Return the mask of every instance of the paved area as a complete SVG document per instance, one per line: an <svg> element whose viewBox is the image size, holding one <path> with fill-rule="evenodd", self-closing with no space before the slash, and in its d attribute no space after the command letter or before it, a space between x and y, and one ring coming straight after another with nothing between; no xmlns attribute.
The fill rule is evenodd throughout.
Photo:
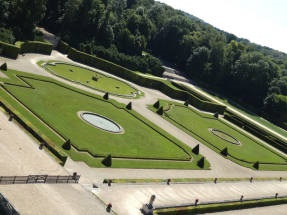
<svg viewBox="0 0 287 215"><path fill-rule="evenodd" d="M287 195L287 182L278 182L256 182L252 183L248 182L230 183L220 183L216 184L212 183L198 184L173 184L169 186L167 185L132 185L128 186L124 185L113 185L110 187L106 187L96 192L98 196L106 202L112 202L114 210L120 214L131 215L136 215L141 214L139 209L143 206L141 205L148 203L151 196L153 195L157 196L154 202L154 208L169 207L176 205L181 206L194 204L195 199L199 199L199 203L207 203L221 201L236 201L240 199L241 195L243 195L245 199L268 197L273 197L277 193L282 196Z"/></svg>
<svg viewBox="0 0 287 215"><path fill-rule="evenodd" d="M89 192L80 184L24 184L20 185L0 185L0 191L12 204L21 214L37 215L41 214L50 215L61 214L65 215L80 214L96 214L95 211L97 211L101 214L106 214L105 207L103 203L95 197L96 196ZM8 121L8 116L6 116L1 109L0 114L0 176L11 176L15 175L19 176L26 175L44 174L55 175L68 175L68 172L53 159L43 150L39 150L39 145L15 123Z"/></svg>

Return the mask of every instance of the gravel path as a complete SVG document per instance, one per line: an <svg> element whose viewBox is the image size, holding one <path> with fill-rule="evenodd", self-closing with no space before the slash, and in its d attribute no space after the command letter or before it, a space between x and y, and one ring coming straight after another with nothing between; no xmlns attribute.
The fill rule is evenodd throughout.
<svg viewBox="0 0 287 215"><path fill-rule="evenodd" d="M17 211L22 214L37 215L41 214L50 215L61 214L65 215L80 214L95 214L95 209L101 213L98 214L106 214L105 207L102 202L97 199L94 195L89 192L87 192L81 184L27 184L15 185L12 184L8 185L0 185L0 192L10 201ZM44 174L53 175L66 175L70 174L43 150L39 150L39 145L21 128L16 123L8 121L8 116L4 114L3 110L1 108L0 113L0 176L19 176Z"/></svg>

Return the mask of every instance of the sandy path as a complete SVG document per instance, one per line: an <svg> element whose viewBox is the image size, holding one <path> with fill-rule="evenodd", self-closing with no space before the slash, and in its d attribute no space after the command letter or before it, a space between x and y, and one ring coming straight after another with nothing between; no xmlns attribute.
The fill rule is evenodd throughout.
<svg viewBox="0 0 287 215"><path fill-rule="evenodd" d="M31 214L36 215L43 214L52 215L59 214L63 215L80 214L95 214L95 209L101 213L99 214L106 214L104 205L92 194L84 189L81 184L26 184L24 185L0 185L0 191L12 204L21 214ZM0 176L11 176L15 175L19 176L26 175L44 174L55 175L68 175L68 172L53 159L43 150L39 150L38 144L14 122L8 121L8 116L3 113L3 111L0 111Z"/></svg>

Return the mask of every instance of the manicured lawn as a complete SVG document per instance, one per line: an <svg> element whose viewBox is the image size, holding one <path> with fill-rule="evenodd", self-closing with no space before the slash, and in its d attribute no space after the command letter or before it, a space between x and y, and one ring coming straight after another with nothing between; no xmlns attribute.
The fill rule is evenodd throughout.
<svg viewBox="0 0 287 215"><path fill-rule="evenodd" d="M132 97L139 97L138 90L124 82L114 78L102 74L98 72L81 67L75 65L58 62L50 62L43 66L46 70L66 79L68 79L72 81L79 82L82 84L100 91L104 92L108 92L115 95ZM94 76L94 81L93 79Z"/></svg>
<svg viewBox="0 0 287 215"><path fill-rule="evenodd" d="M71 156L74 160L82 160L92 166L98 167L102 166L101 161L103 156L111 153L113 157L113 167L140 168L168 168L191 169L199 169L196 164L201 156L192 154L190 148L132 110L127 110L124 104L120 104L112 100L105 100L98 96L70 87L46 77L37 76L9 70L6 74L11 78L9 79L1 78L1 81L6 82L4 85L5 89L37 116L44 121L46 125L42 123L34 116L26 110L2 90L0 91L1 101L3 100L19 110L15 113L26 119L28 124L35 127L38 132L45 136L60 149L65 139L70 139L72 144L75 148L64 152ZM121 134L114 134L101 130L90 125L83 121L77 114L80 111L88 111L102 115L111 119L123 127L125 133ZM61 138L51 131L48 127L52 128L60 134ZM19 75L20 79L15 77L15 73ZM140 158L142 159L136 160L130 158ZM180 160L175 162L172 161L173 159ZM209 167L208 161L205 168ZM189 161L193 158L193 162Z"/></svg>
<svg viewBox="0 0 287 215"><path fill-rule="evenodd" d="M286 157L280 155L276 152L260 143L252 138L248 135L235 127L231 126L221 119L217 119L212 115L204 113L200 113L193 109L177 103L171 103L174 105L169 105L169 110L164 113L163 117L182 129L186 131L190 134L195 137L202 142L206 144L215 150L219 152L226 147L228 148L228 154L232 156L236 160L241 164L240 160L245 161L247 166L250 166L253 163L258 161L261 163L276 163L286 164L282 167L274 165L265 169L286 169L287 164ZM241 145L232 144L216 136L210 132L210 128L216 129L222 131L240 141ZM167 101L160 101L160 104L165 107L167 107L168 103ZM155 109L152 107L153 111ZM251 164L248 164L249 161Z"/></svg>

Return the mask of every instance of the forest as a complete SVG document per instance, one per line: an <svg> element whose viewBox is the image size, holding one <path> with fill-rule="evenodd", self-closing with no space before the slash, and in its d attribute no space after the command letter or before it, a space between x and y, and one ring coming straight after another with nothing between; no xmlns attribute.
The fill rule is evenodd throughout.
<svg viewBox="0 0 287 215"><path fill-rule="evenodd" d="M174 9L162 3L151 0L0 0L0 41L11 43L21 40L40 40L39 32L35 30L35 26L41 26L53 33L60 36L62 40L74 47L89 54L93 54L133 70L161 76L163 72L162 62L180 70L187 76L204 87L228 97L242 105L271 120L287 128L287 54L255 44L214 27L196 17Z"/></svg>

